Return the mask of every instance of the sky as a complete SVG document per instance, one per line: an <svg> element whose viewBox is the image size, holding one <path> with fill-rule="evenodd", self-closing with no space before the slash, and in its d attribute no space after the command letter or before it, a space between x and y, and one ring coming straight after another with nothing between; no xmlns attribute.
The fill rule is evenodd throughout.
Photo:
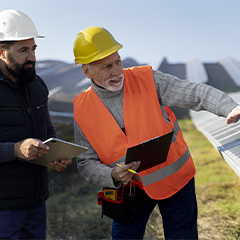
<svg viewBox="0 0 240 240"><path fill-rule="evenodd" d="M7 1L1 1L1 10L12 9L20 10L29 16L33 21L40 35L44 35L45 39L36 39L37 47L36 55L38 60L57 60L69 63L74 63L73 45L77 35L81 30L91 26L102 26L112 33L116 40L124 46L119 52L123 60L129 57L136 59L139 63L153 64L162 60L165 56L169 63L182 63L197 58L204 62L215 62L227 57L232 57L240 62L240 0L117 0L9 0Z"/></svg>

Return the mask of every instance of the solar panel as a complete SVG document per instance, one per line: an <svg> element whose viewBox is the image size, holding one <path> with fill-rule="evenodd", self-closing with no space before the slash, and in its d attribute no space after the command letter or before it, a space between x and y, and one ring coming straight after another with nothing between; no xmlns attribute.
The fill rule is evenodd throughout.
<svg viewBox="0 0 240 240"><path fill-rule="evenodd" d="M224 59L223 59L219 61L219 65L220 63L224 68L226 71L230 76L237 86L240 86L240 64L234 59L229 57Z"/></svg>
<svg viewBox="0 0 240 240"><path fill-rule="evenodd" d="M77 88L79 88L85 85L91 86L90 85L91 81L89 80L91 79L85 78L83 79L74 86Z"/></svg>
<svg viewBox="0 0 240 240"><path fill-rule="evenodd" d="M188 61L186 64L186 77L189 81L193 82L197 82L206 83L208 80L208 78L205 67L199 59L195 59Z"/></svg>
<svg viewBox="0 0 240 240"><path fill-rule="evenodd" d="M150 67L151 65L154 70L159 70L160 67L164 59L163 57L162 59L158 60L160 59L156 60L154 60L149 63Z"/></svg>
<svg viewBox="0 0 240 240"><path fill-rule="evenodd" d="M190 111L190 115L196 128L205 135L212 144L219 152L221 155L240 178L240 123L226 124L226 119L205 111L198 112ZM240 103L240 92L229 94L236 102Z"/></svg>

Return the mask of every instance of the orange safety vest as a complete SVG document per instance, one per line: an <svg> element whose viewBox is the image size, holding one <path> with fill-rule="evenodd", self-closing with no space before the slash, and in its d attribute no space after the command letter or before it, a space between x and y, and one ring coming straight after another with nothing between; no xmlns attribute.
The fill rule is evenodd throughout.
<svg viewBox="0 0 240 240"><path fill-rule="evenodd" d="M153 78L152 68L148 66L137 67L124 69L124 81L123 114L125 129L125 135L111 114L91 87L90 87L73 100L74 110L74 116L77 123L93 148L94 148L100 159L104 164L112 166L122 157L126 154L128 148L139 144L150 139L169 133L174 130L174 134L167 158L165 162L146 170L139 172L140 179L143 187L148 196L154 199L164 199L170 197L186 185L196 172L192 158L187 145L184 140L175 116L170 108L165 108L170 120L168 123L164 119L159 102Z"/></svg>

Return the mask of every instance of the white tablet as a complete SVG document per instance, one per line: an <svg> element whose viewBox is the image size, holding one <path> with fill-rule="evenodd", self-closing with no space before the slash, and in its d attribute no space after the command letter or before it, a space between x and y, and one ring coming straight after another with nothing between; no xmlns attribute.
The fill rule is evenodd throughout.
<svg viewBox="0 0 240 240"><path fill-rule="evenodd" d="M48 145L50 148L47 154L43 155L43 156L33 160L27 161L30 163L48 167L50 166L50 162L55 161L57 161L65 158L66 159L71 159L84 152L88 150L88 148L69 142L60 139L54 138L50 138L43 142L43 143Z"/></svg>

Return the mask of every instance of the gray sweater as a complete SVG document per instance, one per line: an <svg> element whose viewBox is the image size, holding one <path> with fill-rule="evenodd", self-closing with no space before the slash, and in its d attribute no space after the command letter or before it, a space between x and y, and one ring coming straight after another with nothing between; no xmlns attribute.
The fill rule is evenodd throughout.
<svg viewBox="0 0 240 240"><path fill-rule="evenodd" d="M174 76L163 73L159 71L153 71L154 79L157 93L161 106L166 106L170 107L175 106L182 108L195 110L197 111L202 110L206 110L219 116L226 117L232 109L239 105L231 98L223 92L205 84L195 83L180 79ZM94 184L104 187L118 187L119 183L115 184L111 176L112 168L102 163L101 162L97 154L84 135L76 122L74 128L75 136L75 143L88 147L90 150L82 154L77 157L77 166L80 173L82 173L86 180ZM114 92L109 91L98 87L92 82L93 89L106 107L113 116L120 128L124 128L123 113L123 87L121 90ZM164 117L166 117L165 111L163 111Z"/></svg>

